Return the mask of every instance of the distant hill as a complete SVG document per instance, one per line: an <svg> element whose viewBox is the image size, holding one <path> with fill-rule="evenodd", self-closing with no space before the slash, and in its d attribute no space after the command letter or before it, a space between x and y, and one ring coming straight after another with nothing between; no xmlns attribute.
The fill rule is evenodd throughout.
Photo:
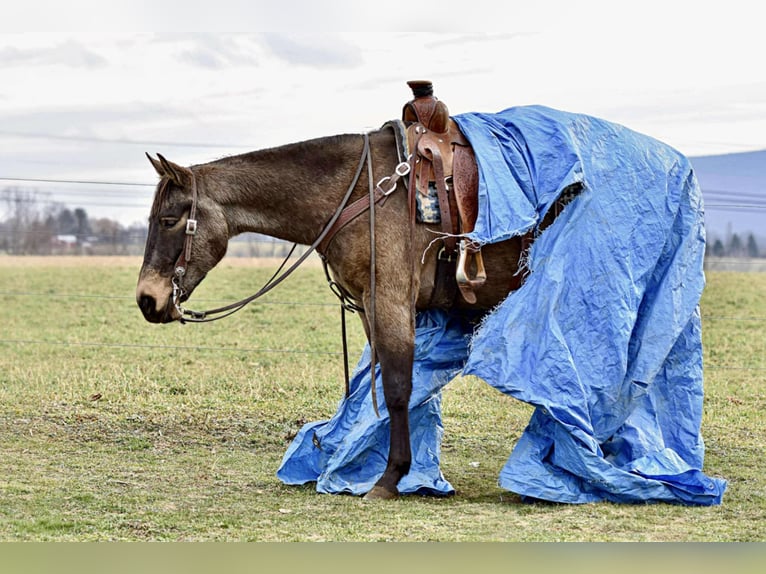
<svg viewBox="0 0 766 574"><path fill-rule="evenodd" d="M709 238L716 237L724 239L731 233L736 233L743 237L752 232L757 238L763 238L758 244L766 244L766 150L759 151L709 156L690 157L703 193L705 208L706 227Z"/></svg>

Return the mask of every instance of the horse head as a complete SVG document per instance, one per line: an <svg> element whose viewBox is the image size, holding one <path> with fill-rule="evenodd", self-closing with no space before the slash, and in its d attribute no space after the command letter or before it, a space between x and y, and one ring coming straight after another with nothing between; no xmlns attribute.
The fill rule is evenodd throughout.
<svg viewBox="0 0 766 574"><path fill-rule="evenodd" d="M157 323L165 323L181 319L180 303L186 300L207 274L224 257L229 239L228 226L222 206L212 199L204 182L204 174L168 161L160 154L157 160L146 154L160 177L150 214L148 232L143 262L139 276L136 292L136 300L146 320Z"/></svg>

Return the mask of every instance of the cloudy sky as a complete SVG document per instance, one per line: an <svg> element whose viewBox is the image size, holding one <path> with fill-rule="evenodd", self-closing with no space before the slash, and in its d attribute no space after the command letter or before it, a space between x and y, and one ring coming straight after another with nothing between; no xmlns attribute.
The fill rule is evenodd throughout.
<svg viewBox="0 0 766 574"><path fill-rule="evenodd" d="M497 111L513 105L540 104L600 116L659 138L691 156L766 149L766 36L757 2L591 1L483 2L421 2L418 11L412 2L356 2L217 0L200 9L183 2L87 2L71 0L55 3L26 1L0 20L0 179L0 189L13 186L37 190L67 204L84 206L91 215L113 217L125 223L145 220L155 176L143 152L159 152L182 164L198 163L230 154L331 134L369 130L398 115L409 94L406 79L430 79L451 112ZM69 184L65 180L137 183L133 186Z"/></svg>

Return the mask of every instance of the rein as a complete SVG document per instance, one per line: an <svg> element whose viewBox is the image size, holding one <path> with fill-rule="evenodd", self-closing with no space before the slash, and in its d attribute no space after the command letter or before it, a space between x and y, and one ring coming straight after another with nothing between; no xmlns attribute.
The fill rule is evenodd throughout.
<svg viewBox="0 0 766 574"><path fill-rule="evenodd" d="M196 178L192 172L192 180L191 184L192 200L189 217L186 223L186 236L183 249L175 265L175 274L172 280L173 290L172 298L174 306L181 316L180 323L197 323L210 322L224 318L240 310L253 301L266 294L290 275L296 269L317 249L343 212L358 182L365 163L370 162L370 155L369 135L364 133L364 145L361 157L353 178L337 210L317 238L302 256L286 270L282 271L298 244L294 245L273 276L254 294L232 304L204 311L196 311L184 308L181 304L181 299L186 292L183 286L183 280L191 254L192 241L197 232L198 223L195 218L198 198L197 183Z"/></svg>
<svg viewBox="0 0 766 574"><path fill-rule="evenodd" d="M353 178L337 209L320 234L298 260L287 269L282 271L296 248L295 244L271 278L254 294L232 304L204 311L196 311L184 308L181 304L181 298L187 293L183 287L183 280L191 256L193 239L197 232L196 210L198 198L197 179L191 171L192 203L186 225L184 246L176 262L172 283L173 289L172 298L174 306L181 316L179 320L182 324L187 322L196 323L212 322L229 316L270 291L290 275L315 251L320 255L330 289L340 299L346 397L350 392L350 382L346 328L346 311L364 313L364 309L353 299L344 287L331 278L324 253L338 231L364 211L370 210L370 293L371 303L368 316L372 383L372 403L375 413L379 416L375 384L376 344L376 318L375 309L376 275L375 205L382 205L386 198L397 189L399 180L409 174L415 161L412 155L403 159L407 155L400 122L390 122L385 125L393 129L397 145L398 163L393 174L382 179L374 186L372 158L370 147L369 134L365 133L363 150ZM358 182L366 163L369 193L349 206L349 200Z"/></svg>

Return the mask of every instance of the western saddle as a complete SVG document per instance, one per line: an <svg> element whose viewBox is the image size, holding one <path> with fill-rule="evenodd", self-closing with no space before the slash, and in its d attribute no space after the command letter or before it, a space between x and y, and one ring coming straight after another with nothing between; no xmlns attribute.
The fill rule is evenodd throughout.
<svg viewBox="0 0 766 574"><path fill-rule="evenodd" d="M447 106L433 95L433 84L429 81L409 81L414 98L403 106L402 119L406 127L408 149L415 159L410 177L415 181L409 185L417 195L416 200L418 205L430 202L428 197L436 199L438 210L432 210L434 217L426 219L425 210L419 210L421 221L441 224L443 246L439 253L439 267L437 271L437 290L443 268L451 269L457 254L455 278L459 291L467 303L476 303L474 290L482 286L487 279L480 248L463 236L474 230L478 214L478 169L474 153L468 141L450 117Z"/></svg>
<svg viewBox="0 0 766 574"><path fill-rule="evenodd" d="M393 176L382 179L374 188L374 197L364 196L346 207L318 245L317 252L323 256L336 233L351 221L371 207L371 202L383 204L387 196L396 189L399 180L408 175L412 226L419 218L422 223L440 224L443 247L439 250L434 290L431 297L431 305L435 307L451 307L455 297L455 285L467 303L476 303L475 290L486 282L486 274L480 248L463 236L473 231L478 213L478 169L474 153L469 143L450 116L446 105L433 96L433 87L430 81L409 81L414 97L404 105L401 123L390 122L398 139L402 139L406 160L398 165ZM402 123L406 134L400 134Z"/></svg>

